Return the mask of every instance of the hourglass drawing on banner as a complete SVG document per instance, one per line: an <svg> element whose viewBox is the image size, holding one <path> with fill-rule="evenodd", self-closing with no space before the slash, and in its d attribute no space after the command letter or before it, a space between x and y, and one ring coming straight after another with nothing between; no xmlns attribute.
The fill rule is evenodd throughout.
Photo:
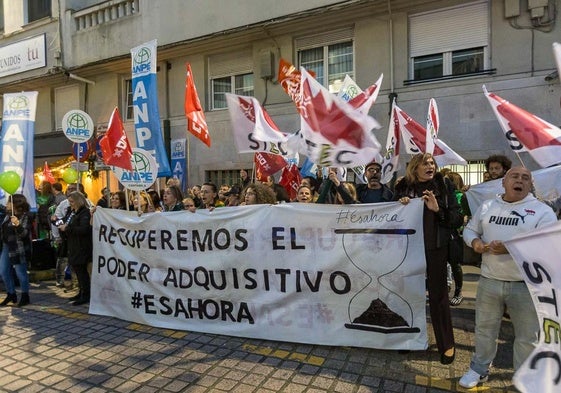
<svg viewBox="0 0 561 393"><path fill-rule="evenodd" d="M413 326L414 317L413 308L406 298L400 294L396 288L397 282L394 272L403 265L407 257L409 241L409 235L415 234L415 229L335 229L335 234L342 234L341 238L343 249L350 262L363 274L362 287L354 295L349 302L348 313L349 322L344 324L346 328L383 333L419 333L421 328ZM361 250L353 246L353 240L357 236L367 236L368 249L364 248L364 242L357 242L362 245ZM378 263L373 263L374 259Z"/></svg>

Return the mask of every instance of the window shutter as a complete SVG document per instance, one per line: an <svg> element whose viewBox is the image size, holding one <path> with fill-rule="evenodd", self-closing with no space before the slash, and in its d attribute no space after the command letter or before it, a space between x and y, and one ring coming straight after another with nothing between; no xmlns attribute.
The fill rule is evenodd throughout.
<svg viewBox="0 0 561 393"><path fill-rule="evenodd" d="M295 41L295 46L297 50L302 50L307 49L314 48L339 42L349 41L353 39L354 35L354 27L349 27L347 28L314 35L298 38Z"/></svg>
<svg viewBox="0 0 561 393"><path fill-rule="evenodd" d="M484 46L488 46L489 26L489 13L487 0L466 5L412 15L409 17L410 57L414 57L446 52Z"/></svg>
<svg viewBox="0 0 561 393"><path fill-rule="evenodd" d="M73 85L69 86L61 87L55 89L55 129L59 130L62 129L62 119L67 112L71 110L80 108L80 91L78 85Z"/></svg>
<svg viewBox="0 0 561 393"><path fill-rule="evenodd" d="M209 74L211 79L220 77L244 74L253 71L253 58L251 49L240 50L240 51L216 54L209 57Z"/></svg>

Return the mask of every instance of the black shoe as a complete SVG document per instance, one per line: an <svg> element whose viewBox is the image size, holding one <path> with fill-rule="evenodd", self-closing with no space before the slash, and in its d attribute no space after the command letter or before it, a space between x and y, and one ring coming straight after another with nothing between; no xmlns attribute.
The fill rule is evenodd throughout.
<svg viewBox="0 0 561 393"><path fill-rule="evenodd" d="M442 352L440 360L441 364L445 365L449 365L450 364L454 361L455 357L455 348L451 356L444 355L446 354Z"/></svg>
<svg viewBox="0 0 561 393"><path fill-rule="evenodd" d="M69 302L76 301L76 300L80 300L82 298L81 294L78 294L69 298L68 299Z"/></svg>
<svg viewBox="0 0 561 393"><path fill-rule="evenodd" d="M7 306L9 302L16 303L17 303L17 297L16 293L8 293L6 298L0 303L0 306Z"/></svg>
<svg viewBox="0 0 561 393"><path fill-rule="evenodd" d="M77 300L71 302L71 305L76 306L77 306L89 303L89 299L87 298L81 298Z"/></svg>
<svg viewBox="0 0 561 393"><path fill-rule="evenodd" d="M28 293L22 293L21 296L19 303L18 302L17 307L21 307L30 304L30 300L29 295Z"/></svg>

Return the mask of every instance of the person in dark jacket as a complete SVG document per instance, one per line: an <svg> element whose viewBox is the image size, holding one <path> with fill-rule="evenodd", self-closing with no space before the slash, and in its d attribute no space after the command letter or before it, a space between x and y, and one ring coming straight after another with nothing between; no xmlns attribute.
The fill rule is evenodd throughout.
<svg viewBox="0 0 561 393"><path fill-rule="evenodd" d="M393 193L387 185L381 183L382 169L382 165L374 161L366 165L364 173L364 178L368 184L359 184L357 187L357 192L358 200L362 203L368 203L389 202L393 200Z"/></svg>
<svg viewBox="0 0 561 393"><path fill-rule="evenodd" d="M413 156L407 168L405 177L395 185L394 199L404 204L408 204L411 198L420 198L424 201L423 222L427 282L429 299L430 314L440 358L441 364L449 364L453 362L455 357L455 345L453 333L447 287L447 274L448 244L450 240L452 228L456 228L462 223L454 188L449 179L445 178L437 170L437 166L432 155L428 153L421 153Z"/></svg>
<svg viewBox="0 0 561 393"><path fill-rule="evenodd" d="M86 198L82 193L76 191L69 194L68 199L71 209L64 219L64 223L59 226L59 230L66 234L67 242L68 262L76 274L80 290L78 294L71 299L73 305L80 305L89 303L90 297L90 277L87 269L89 264L92 260L92 253L93 249L92 236L91 215Z"/></svg>
<svg viewBox="0 0 561 393"><path fill-rule="evenodd" d="M17 298L12 270L12 266L14 268L18 279L20 283L21 293L21 297L17 307L25 306L30 303L29 292L28 262L31 257L31 243L32 221L29 215L29 211L30 207L24 195L20 194L14 194L8 200L6 207L6 213L1 225L2 250L0 258L0 273L5 284L7 293L7 297L0 304L0 306L6 306L11 302L16 304Z"/></svg>

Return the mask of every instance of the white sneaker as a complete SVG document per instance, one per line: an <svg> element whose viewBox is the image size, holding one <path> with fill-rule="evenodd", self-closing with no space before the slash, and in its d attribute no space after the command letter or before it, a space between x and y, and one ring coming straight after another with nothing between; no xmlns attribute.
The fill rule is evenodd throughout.
<svg viewBox="0 0 561 393"><path fill-rule="evenodd" d="M475 387L480 383L487 381L488 377L488 375L481 375L476 372L470 368L460 379L459 381L459 385L465 388L470 389Z"/></svg>

